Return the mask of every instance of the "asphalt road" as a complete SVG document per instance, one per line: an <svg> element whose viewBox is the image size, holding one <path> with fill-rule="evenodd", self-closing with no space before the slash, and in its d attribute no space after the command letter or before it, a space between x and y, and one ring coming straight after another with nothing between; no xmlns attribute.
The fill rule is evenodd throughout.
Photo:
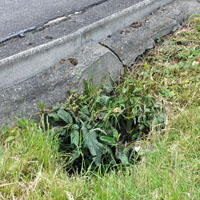
<svg viewBox="0 0 200 200"><path fill-rule="evenodd" d="M97 4L102 2L102 0L1 0L0 3L0 40L10 35L33 26L37 26L59 16L61 16L76 12L76 11L81 10L90 6L93 4Z"/></svg>
<svg viewBox="0 0 200 200"><path fill-rule="evenodd" d="M108 1L110 0L0 0L0 40L11 35L16 33L20 31L31 27L36 26L36 27L57 17L77 12L77 11L86 9L91 6L94 6ZM138 0L130 0L127 2L138 2ZM116 0L117 4L118 0ZM127 0L123 1L126 2Z"/></svg>
<svg viewBox="0 0 200 200"><path fill-rule="evenodd" d="M0 0L0 60L7 57L15 54L30 48L43 44L50 40L59 38L74 32L79 29L101 19L135 4L143 0ZM43 26L50 21L59 17L63 17L64 16L68 19L64 21L47 27ZM21 35L18 33L29 28L33 27L37 28L36 29ZM79 13L70 17L68 16L77 12Z"/></svg>

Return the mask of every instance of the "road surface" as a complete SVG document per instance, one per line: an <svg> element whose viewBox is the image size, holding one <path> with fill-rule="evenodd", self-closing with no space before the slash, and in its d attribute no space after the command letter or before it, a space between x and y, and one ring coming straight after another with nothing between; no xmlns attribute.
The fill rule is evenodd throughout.
<svg viewBox="0 0 200 200"><path fill-rule="evenodd" d="M79 29L83 27L93 23L112 14L122 10L139 2L143 0L58 0L0 0L0 60L25 50L29 49L48 42L51 40L59 38L74 32ZM61 17L65 17L65 20L58 23L52 24L49 26L44 26L50 21ZM28 32L24 34L24 30L32 30Z"/></svg>
<svg viewBox="0 0 200 200"><path fill-rule="evenodd" d="M66 16L73 13L93 7L106 3L112 0L0 0L0 41L9 36L19 32L19 31L33 27L37 27L51 20L61 16ZM131 5L142 0L116 0L110 5L114 8L120 4L122 5L121 8Z"/></svg>

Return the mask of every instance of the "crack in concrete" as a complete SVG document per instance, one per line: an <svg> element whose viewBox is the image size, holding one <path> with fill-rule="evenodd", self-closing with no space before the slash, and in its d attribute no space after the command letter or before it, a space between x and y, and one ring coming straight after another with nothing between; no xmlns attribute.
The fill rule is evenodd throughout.
<svg viewBox="0 0 200 200"><path fill-rule="evenodd" d="M126 65L125 66L119 55L111 48L107 45L103 44L104 43L99 42L100 45L106 48L110 51L116 56L123 66L124 68Z"/></svg>

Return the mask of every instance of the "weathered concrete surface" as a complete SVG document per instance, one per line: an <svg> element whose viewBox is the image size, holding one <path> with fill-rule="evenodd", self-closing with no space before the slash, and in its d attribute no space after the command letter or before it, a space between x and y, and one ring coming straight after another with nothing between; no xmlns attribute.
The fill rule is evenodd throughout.
<svg viewBox="0 0 200 200"><path fill-rule="evenodd" d="M109 78L108 75L112 75L113 78L117 78L123 71L123 65L115 55L106 48L96 43L91 43L86 46L80 49L72 55L65 57L61 60L55 65L21 82L1 91L0 96L0 124L5 121L5 115L9 118L16 116L22 115L29 116L38 111L38 106L39 102L45 102L46 105L49 106L53 105L59 102L63 102L66 98L68 89L75 90L83 90L83 79L92 80L95 85L103 81L104 78Z"/></svg>
<svg viewBox="0 0 200 200"><path fill-rule="evenodd" d="M136 24L133 24L122 31L118 31L113 34L105 39L101 41L101 44L112 50L120 58L124 65L129 65L133 64L136 58L148 49L153 47L155 39L166 35L176 30L181 27L182 21L191 15L200 11L200 7L196 0L176 0L175 2L169 5L163 7L154 12L150 15Z"/></svg>
<svg viewBox="0 0 200 200"><path fill-rule="evenodd" d="M138 21L145 17L153 11L162 6L175 0L143 0L143 1L128 8L124 10L107 17L95 23L78 30L74 33L50 42L34 48L25 51L4 59L0 61L0 90L4 88L9 87L16 83L23 81L48 68L54 65L61 59L66 56L71 54L86 43L92 40L97 42L109 35L113 34L116 31L124 28L130 25L130 24Z"/></svg>
<svg viewBox="0 0 200 200"><path fill-rule="evenodd" d="M61 59L57 59L56 63L50 67L44 68L21 80L12 82L9 86L0 87L0 124L5 123L7 119L11 120L15 116L22 114L28 116L38 111L38 102L46 102L46 106L50 106L65 99L67 89L79 90L83 90L82 79L92 79L96 84L105 78L106 75L111 74L115 79L123 70L123 65L128 64L132 64L137 56L143 53L147 48L151 48L153 46L155 38L163 36L180 27L182 20L199 10L199 5L196 0L192 0L189 2L185 0L176 0L175 2L164 7L147 16L137 25L134 24L114 33L105 39L95 41L85 44L74 53L69 53L63 52ZM44 62L48 62L48 56L41 58ZM25 69L26 65L24 67L19 73L26 73ZM29 60L24 62L30 62L39 52L38 52ZM54 53L60 54L59 49L56 49ZM74 58L74 65L69 62L69 60L73 61ZM71 45L73 45L75 41L71 41ZM2 72L0 67L0 76ZM46 50L47 54L50 50ZM12 68L11 63L9 68Z"/></svg>

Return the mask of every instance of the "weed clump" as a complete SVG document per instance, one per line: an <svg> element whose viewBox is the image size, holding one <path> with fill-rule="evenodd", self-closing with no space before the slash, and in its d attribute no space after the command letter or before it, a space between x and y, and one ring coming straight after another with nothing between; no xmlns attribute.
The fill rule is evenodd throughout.
<svg viewBox="0 0 200 200"><path fill-rule="evenodd" d="M117 165L120 163L123 165L128 165L134 163L136 159L136 153L132 147L134 141L140 137L144 137L150 130L153 125L158 127L165 122L165 110L163 104L155 100L155 98L149 94L145 86L145 76L142 75L142 77L139 81L128 76L122 80L121 83L116 84L109 90L104 86L97 88L92 86L85 80L85 90L84 94L73 93L69 92L69 97L65 104L56 106L50 111L42 113L42 118L46 127L50 127L54 135L59 135L61 143L60 150L65 152L67 156L66 168L71 170L94 168L102 168L107 169Z"/></svg>

